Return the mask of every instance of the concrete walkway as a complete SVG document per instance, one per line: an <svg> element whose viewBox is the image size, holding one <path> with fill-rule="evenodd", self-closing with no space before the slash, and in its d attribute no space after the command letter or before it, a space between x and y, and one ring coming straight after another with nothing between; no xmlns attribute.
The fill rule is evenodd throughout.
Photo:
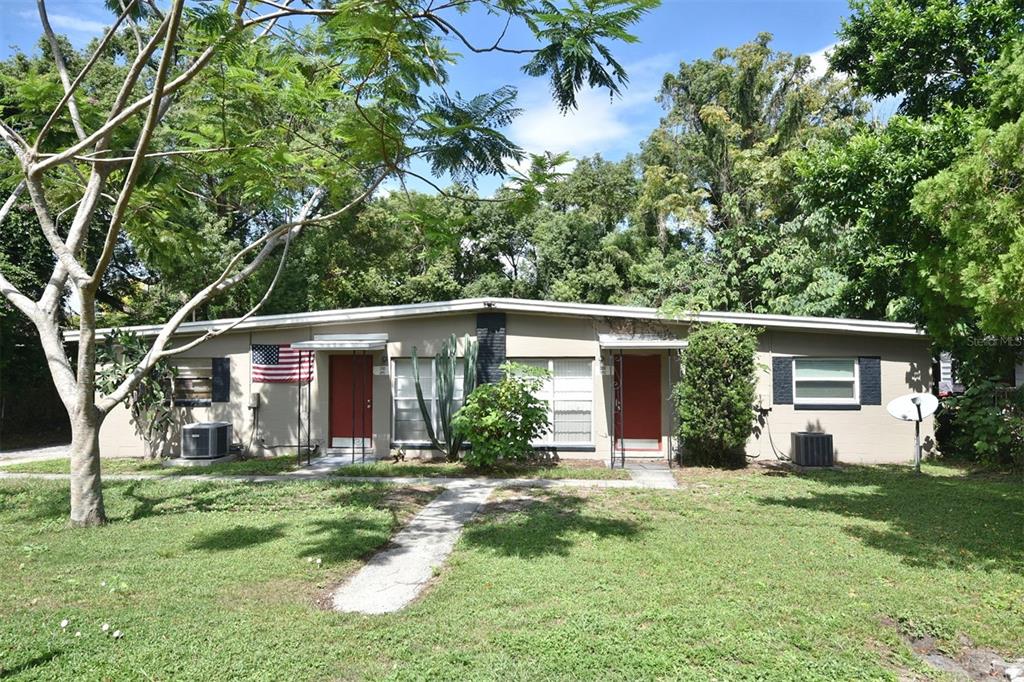
<svg viewBox="0 0 1024 682"><path fill-rule="evenodd" d="M643 488L676 489L678 485L667 461L663 459L639 460L632 460L626 459L625 468L629 473L633 481Z"/></svg>
<svg viewBox="0 0 1024 682"><path fill-rule="evenodd" d="M373 483L400 486L434 486L447 488L463 485L479 485L495 487L520 488L637 488L645 487L632 480L568 479L433 477L344 476L320 473L300 474L296 471L284 474L262 475L212 475L208 474L186 475L174 475L147 473L102 474L103 481L136 481L147 480L244 483L260 483L293 482L298 480L333 481L348 483ZM0 470L0 479L68 480L70 474L58 473L40 473L8 472Z"/></svg>
<svg viewBox="0 0 1024 682"><path fill-rule="evenodd" d="M391 613L402 609L421 593L434 574L434 569L442 565L455 546L465 524L493 492L496 486L472 482L453 485L417 514L408 525L393 538L386 549L373 556L359 571L333 593L333 606L338 611L371 614Z"/></svg>
<svg viewBox="0 0 1024 682"><path fill-rule="evenodd" d="M14 464L18 464L36 461L59 459L68 457L68 449L71 444L60 444L58 445L24 448L0 451L0 465Z"/></svg>

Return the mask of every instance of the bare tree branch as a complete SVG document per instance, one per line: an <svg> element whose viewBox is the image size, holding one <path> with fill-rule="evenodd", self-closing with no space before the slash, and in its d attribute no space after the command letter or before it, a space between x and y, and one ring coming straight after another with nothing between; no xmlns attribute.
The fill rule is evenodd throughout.
<svg viewBox="0 0 1024 682"><path fill-rule="evenodd" d="M68 246L61 238L57 232L39 177L35 175L28 175L25 180L39 224L52 250L72 278L78 283L86 282L89 277Z"/></svg>
<svg viewBox="0 0 1024 682"><path fill-rule="evenodd" d="M195 295L166 322L144 358L130 375L110 394L102 399L97 406L102 413L108 412L134 390L144 377L160 359L176 354L233 329L257 312L268 298L278 278L276 277L260 302L242 317L234 320L222 327L208 331L205 335L185 346L171 349L165 348L178 328L196 308L212 298L229 290L248 277L265 262L280 243L281 237L295 230L300 231L309 225L322 224L347 212L370 196L385 178L387 174L380 174L359 195L344 206L332 212L314 217L309 216L323 196L323 190L319 188L305 204L294 221L284 223L240 251L234 256L218 278ZM236 274L230 275L241 260L258 247L258 254Z"/></svg>
<svg viewBox="0 0 1024 682"><path fill-rule="evenodd" d="M21 181L15 188L0 209L0 224L1 224L14 205L18 198L25 189L26 185L24 181Z"/></svg>
<svg viewBox="0 0 1024 682"><path fill-rule="evenodd" d="M24 165L29 147L25 140L11 127L0 119L0 135L18 159Z"/></svg>
<svg viewBox="0 0 1024 682"><path fill-rule="evenodd" d="M58 117L65 104L72 100L75 91L95 64L122 22L129 13L137 0L130 0L120 16L105 34L85 65L71 84L65 89L65 93L36 137L35 148L39 148L45 136Z"/></svg>
<svg viewBox="0 0 1024 682"><path fill-rule="evenodd" d="M160 152L151 152L143 155L143 159L148 159L205 153L215 153L233 151L246 148L253 148L252 144L234 147L222 147L176 150ZM75 160L89 163L112 164L121 164L133 161L136 156L108 157L98 156L102 154L109 153L110 149L85 155L75 156ZM51 155L41 155L42 159Z"/></svg>
<svg viewBox="0 0 1024 682"><path fill-rule="evenodd" d="M50 46L57 70L66 95L72 92L72 85L60 45L49 22L44 0L37 0L37 6L41 24L45 36ZM77 105L73 97L67 97L66 102L73 126L79 139L84 139L86 134Z"/></svg>
<svg viewBox="0 0 1024 682"><path fill-rule="evenodd" d="M183 6L183 0L175 0L168 14L169 22L164 51L155 78L149 110L138 139L134 156L123 183L121 192L112 212L103 249L89 281L84 284L82 288L93 292L99 285L112 255L123 218L136 185L136 181L160 116L161 102L169 68L174 53L173 46L176 39Z"/></svg>

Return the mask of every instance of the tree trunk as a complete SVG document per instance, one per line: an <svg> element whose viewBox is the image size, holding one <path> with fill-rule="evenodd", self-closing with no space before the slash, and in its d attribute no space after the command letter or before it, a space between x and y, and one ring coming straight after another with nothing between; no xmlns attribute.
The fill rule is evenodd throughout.
<svg viewBox="0 0 1024 682"><path fill-rule="evenodd" d="M106 523L101 481L100 464L99 432L102 419L91 405L72 415L72 440L70 454L70 499L71 503L70 524L75 527L98 526Z"/></svg>

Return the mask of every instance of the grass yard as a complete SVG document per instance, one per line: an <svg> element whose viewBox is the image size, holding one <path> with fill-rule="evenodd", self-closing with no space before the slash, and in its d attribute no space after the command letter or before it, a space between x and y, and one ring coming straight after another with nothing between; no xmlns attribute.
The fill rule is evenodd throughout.
<svg viewBox="0 0 1024 682"><path fill-rule="evenodd" d="M411 462L394 464L389 461L379 461L345 466L334 473L340 476L443 477L467 477L579 479L630 479L628 473L620 469L609 469L600 462L564 460L557 465L549 466L508 463L485 471L472 469L458 463L430 462ZM150 462L136 458L103 458L101 471L106 474L148 473L166 476L227 475L269 475L286 473L298 469L295 455L284 455L276 457L233 461L204 467L164 467L158 462ZM66 459L55 459L0 466L0 472L67 474L70 468Z"/></svg>
<svg viewBox="0 0 1024 682"><path fill-rule="evenodd" d="M178 480L108 483L108 505L115 522L104 529L66 530L66 489L57 481L0 480L0 675L20 679L624 679L942 679L911 654L900 633L934 636L940 648L955 656L966 643L1024 657L1024 487L1019 477L961 477L933 468L919 478L904 470L856 469L800 475L688 471L681 491L627 490L499 491L483 515L470 525L427 595L400 614L371 617L329 613L318 606L328 587L350 571L428 497L427 491L323 482L247 485ZM104 621L126 633L116 641L99 631ZM58 627L62 617L72 621L65 633ZM306 558L322 557L321 569Z"/></svg>

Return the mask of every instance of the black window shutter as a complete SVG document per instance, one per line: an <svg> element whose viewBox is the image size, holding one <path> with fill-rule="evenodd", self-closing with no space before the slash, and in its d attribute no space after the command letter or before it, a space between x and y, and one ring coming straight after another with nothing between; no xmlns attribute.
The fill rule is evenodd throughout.
<svg viewBox="0 0 1024 682"><path fill-rule="evenodd" d="M212 402L230 402L230 359L225 357L212 358Z"/></svg>
<svg viewBox="0 0 1024 682"><path fill-rule="evenodd" d="M500 381L502 377L501 366L506 360L506 318L505 313L478 313L476 323L476 334L479 345L477 363L477 384L492 383Z"/></svg>
<svg viewBox="0 0 1024 682"><path fill-rule="evenodd" d="M772 362L773 394L773 404L793 404L793 357L773 357Z"/></svg>
<svg viewBox="0 0 1024 682"><path fill-rule="evenodd" d="M881 357L861 357L858 359L859 365L860 389L860 405L882 405L881 376Z"/></svg>

